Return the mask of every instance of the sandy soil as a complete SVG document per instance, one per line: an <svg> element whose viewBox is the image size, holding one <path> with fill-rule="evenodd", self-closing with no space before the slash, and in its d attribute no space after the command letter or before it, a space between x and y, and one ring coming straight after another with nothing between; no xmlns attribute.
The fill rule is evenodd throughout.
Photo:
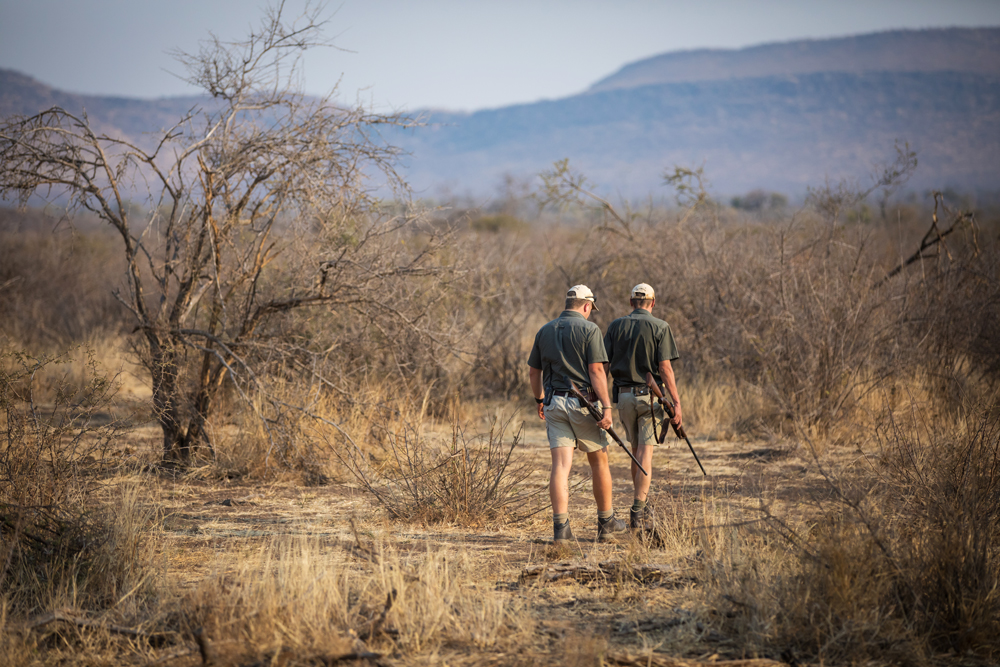
<svg viewBox="0 0 1000 667"><path fill-rule="evenodd" d="M429 549L455 551L482 564L483 579L475 584L515 591L530 607L540 630L533 650L543 653L565 645L571 638L598 637L608 655L656 654L657 647L666 644L677 650L680 632L691 636L684 654L688 659L711 660L746 658L739 646L701 627L688 604L699 584L692 563L699 557L696 549L659 548L647 542L639 553L627 539L617 545L596 542L596 515L585 454L575 454L570 511L577 543L560 549L551 545L551 515L548 509L518 524L495 530L443 525L419 526L390 523L372 498L347 477L323 486L306 487L295 481L254 484L237 481L160 476L157 495L163 512L163 550L170 577L182 590L236 561L237 555L277 536L311 536L320 540L347 567L365 567L351 550L356 541L351 521L368 540L390 540L398 550L422 553ZM827 492L815 458L784 443L691 440L709 474L703 477L685 444L672 436L654 455L652 497L661 509L686 513L694 523L728 522L733 524L759 520L762 500L778 512L809 512L809 505ZM635 561L637 553L669 573L621 592L600 579L581 581L571 578L549 582L522 578L525 571L543 564L570 567ZM520 453L535 468L529 483L546 487L549 460L543 424L527 421ZM610 455L614 485L614 503L619 515L626 518L632 497L627 457L615 444ZM843 463L856 455L839 455Z"/></svg>

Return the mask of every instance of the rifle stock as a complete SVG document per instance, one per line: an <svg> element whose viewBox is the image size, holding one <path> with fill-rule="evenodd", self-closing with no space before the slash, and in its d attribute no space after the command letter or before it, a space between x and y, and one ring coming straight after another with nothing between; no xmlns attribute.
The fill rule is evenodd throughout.
<svg viewBox="0 0 1000 667"><path fill-rule="evenodd" d="M569 384L571 393L585 406L592 417L599 422L603 416L602 412L578 389L569 377L565 377L566 382ZM649 474L616 433L612 427L606 430L614 441L621 446L632 461L644 475L649 476Z"/></svg>
<svg viewBox="0 0 1000 667"><path fill-rule="evenodd" d="M668 416L664 421L673 420L676 414L673 405L670 401L666 400L662 392L656 383L652 373L646 372L646 382L651 394L655 396ZM704 476L708 476L682 425L676 425L670 421L670 425L679 439L683 439L689 448ZM658 442L662 444L666 436L666 428L664 424L661 431L660 438ZM655 427L655 415L651 415L654 421L654 429Z"/></svg>

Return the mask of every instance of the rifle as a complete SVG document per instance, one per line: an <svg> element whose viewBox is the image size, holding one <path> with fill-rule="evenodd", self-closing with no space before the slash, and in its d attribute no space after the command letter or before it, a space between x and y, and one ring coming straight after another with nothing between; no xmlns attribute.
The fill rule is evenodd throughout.
<svg viewBox="0 0 1000 667"><path fill-rule="evenodd" d="M572 395L578 399L588 410L591 416L598 422L602 419L603 413L583 394L579 390L568 376L565 376L565 380L569 384ZM621 446L642 473L648 477L648 473L623 442L612 427L606 430L614 441Z"/></svg>
<svg viewBox="0 0 1000 667"><path fill-rule="evenodd" d="M664 409L668 417L664 421L672 420L675 416L674 405L666 399L656 383L652 373L646 372L646 383L650 390L651 395L655 396ZM671 421L670 424L678 438L685 440L688 446L704 476L708 476L701 462L685 432L682 425L674 425ZM665 439L667 431L664 423L658 443L662 444ZM654 424L655 429L655 416L652 416Z"/></svg>

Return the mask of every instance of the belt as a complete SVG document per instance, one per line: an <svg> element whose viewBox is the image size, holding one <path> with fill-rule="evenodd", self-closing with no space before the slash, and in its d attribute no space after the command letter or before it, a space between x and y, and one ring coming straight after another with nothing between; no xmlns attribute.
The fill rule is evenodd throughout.
<svg viewBox="0 0 1000 667"><path fill-rule="evenodd" d="M636 396L643 396L649 394L649 386L628 386L619 388L619 394L625 394L630 393Z"/></svg>
<svg viewBox="0 0 1000 667"><path fill-rule="evenodd" d="M572 392L565 390L553 390L553 395L563 397L576 397ZM580 392L585 396L592 402L596 400L596 394L593 392Z"/></svg>

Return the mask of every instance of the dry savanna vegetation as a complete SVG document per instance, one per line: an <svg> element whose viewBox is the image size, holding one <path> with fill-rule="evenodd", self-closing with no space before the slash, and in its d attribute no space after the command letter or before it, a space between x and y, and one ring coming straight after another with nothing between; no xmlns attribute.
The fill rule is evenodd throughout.
<svg viewBox="0 0 1000 667"><path fill-rule="evenodd" d="M213 100L143 147L95 132L86 118L60 109L0 122L0 191L12 206L0 211L0 658L3 664L117 665L550 664L565 665L996 664L1000 647L1000 217L941 195L902 197L918 156L901 144L868 181L817 186L800 207L763 192L721 203L708 196L700 172L676 167L663 175L676 204L642 207L607 200L564 160L524 189L512 182L485 210L414 200L395 171L396 150L383 137L413 121L303 96L293 90L295 55L321 39L316 14L290 21L274 9L244 44L210 42L180 59ZM683 355L675 366L689 433L709 475L672 436L653 458L654 530L613 544L598 543L586 461L574 466L570 510L577 539L568 547L551 544L547 442L527 389L526 359L536 328L559 312L567 285L586 282L598 296L600 327L628 311L628 290L639 281L657 287L656 314L671 323ZM625 454L611 452L615 507L624 514L632 497Z"/></svg>

